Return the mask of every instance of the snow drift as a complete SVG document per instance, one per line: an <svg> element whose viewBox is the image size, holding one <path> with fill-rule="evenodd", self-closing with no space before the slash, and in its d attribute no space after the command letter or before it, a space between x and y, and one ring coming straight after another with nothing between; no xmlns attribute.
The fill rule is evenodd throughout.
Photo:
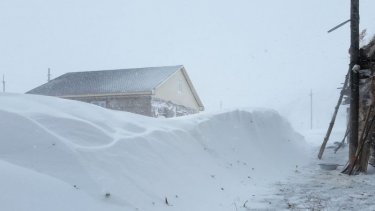
<svg viewBox="0 0 375 211"><path fill-rule="evenodd" d="M238 208L254 195L262 193L263 189L282 177L292 173L306 161L303 138L292 129L289 123L274 111L261 109L249 110L237 110L211 114L204 114L172 119L156 119L123 112L107 110L97 106L79 102L41 96L10 94L1 94L0 99L0 172L0 182L3 192L0 197L0 210L170 210L234 210Z"/></svg>

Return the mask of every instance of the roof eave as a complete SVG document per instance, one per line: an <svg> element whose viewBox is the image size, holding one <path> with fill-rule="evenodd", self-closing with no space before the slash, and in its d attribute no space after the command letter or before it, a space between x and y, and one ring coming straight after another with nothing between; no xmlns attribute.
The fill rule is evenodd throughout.
<svg viewBox="0 0 375 211"><path fill-rule="evenodd" d="M204 110L204 106L195 89L190 78L189 77L183 65L180 69L186 79L189 86L198 105L199 106L199 110L202 111Z"/></svg>
<svg viewBox="0 0 375 211"><path fill-rule="evenodd" d="M55 97L68 98L72 98L89 97L97 97L114 96L127 96L144 95L151 95L153 94L152 91L144 91L140 92L135 92L117 93L110 93L96 94L92 94L74 95L59 95Z"/></svg>

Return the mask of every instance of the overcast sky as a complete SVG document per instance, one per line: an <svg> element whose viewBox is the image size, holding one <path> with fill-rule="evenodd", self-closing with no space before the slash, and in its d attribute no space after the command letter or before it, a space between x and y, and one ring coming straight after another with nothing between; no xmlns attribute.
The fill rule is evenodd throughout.
<svg viewBox="0 0 375 211"><path fill-rule="evenodd" d="M48 66L52 71L52 78L68 72L184 64L207 110L218 110L222 101L223 108L244 107L267 107L276 109L294 121L293 124L307 125L309 121L309 93L311 88L314 93L314 124L326 127L339 93L337 88L344 79L348 66L349 24L328 35L327 30L349 18L349 1L337 0L233 0L229 1L217 0L108 0L104 1L94 0L0 0L0 73L5 74L8 92L22 93L46 82ZM375 33L375 0L361 0L361 29L368 28L368 38Z"/></svg>

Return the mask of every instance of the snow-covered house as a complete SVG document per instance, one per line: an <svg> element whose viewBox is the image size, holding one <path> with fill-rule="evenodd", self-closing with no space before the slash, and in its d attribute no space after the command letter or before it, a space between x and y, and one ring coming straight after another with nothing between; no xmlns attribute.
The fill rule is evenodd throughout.
<svg viewBox="0 0 375 211"><path fill-rule="evenodd" d="M157 117L163 116L168 117L181 116L198 112L205 109L184 67L180 65L178 66L150 67L146 68L121 69L96 71L76 72L67 73L27 92L27 94L32 94L52 96L92 103L106 108L131 112L148 116Z"/></svg>

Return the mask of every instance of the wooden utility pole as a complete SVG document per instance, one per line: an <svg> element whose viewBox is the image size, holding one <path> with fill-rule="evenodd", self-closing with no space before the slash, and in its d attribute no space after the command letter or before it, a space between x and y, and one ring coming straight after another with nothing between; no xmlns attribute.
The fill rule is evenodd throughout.
<svg viewBox="0 0 375 211"><path fill-rule="evenodd" d="M310 128L312 131L313 127L313 93L311 88L310 97Z"/></svg>
<svg viewBox="0 0 375 211"><path fill-rule="evenodd" d="M359 77L358 68L353 68L359 64L359 0L351 0L351 35L350 58L350 118L350 123L349 146L349 169L355 165L355 160L358 143L359 107ZM352 173L350 172L344 171L344 173Z"/></svg>
<svg viewBox="0 0 375 211"><path fill-rule="evenodd" d="M50 68L48 68L47 81L48 82L50 82L51 77Z"/></svg>
<svg viewBox="0 0 375 211"><path fill-rule="evenodd" d="M3 92L5 92L5 75L3 73L3 78L2 82L3 88Z"/></svg>

